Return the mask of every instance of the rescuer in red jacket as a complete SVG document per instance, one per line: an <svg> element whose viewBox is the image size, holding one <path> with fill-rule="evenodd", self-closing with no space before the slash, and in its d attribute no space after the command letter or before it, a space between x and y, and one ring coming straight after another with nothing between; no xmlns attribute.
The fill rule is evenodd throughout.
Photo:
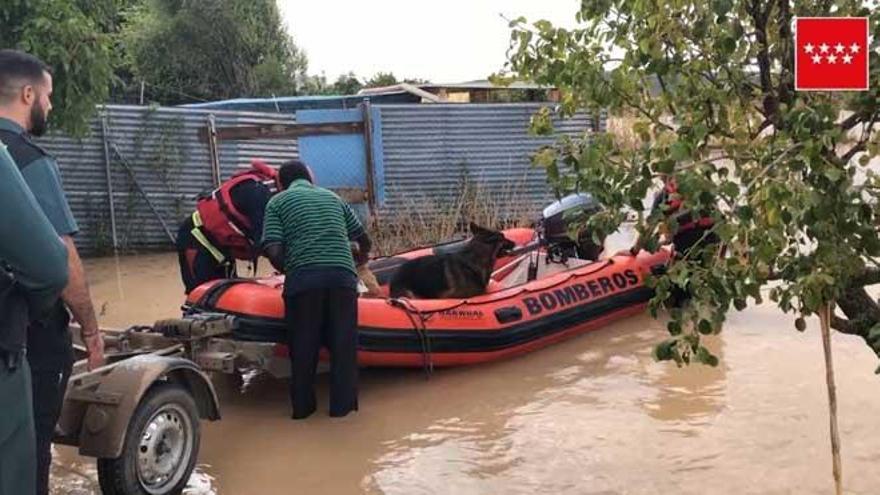
<svg viewBox="0 0 880 495"><path fill-rule="evenodd" d="M255 261L259 254L259 243L262 236L265 208L271 196L279 191L278 171L257 159L251 162L251 168L237 173L208 195L199 198L195 212L182 221L178 232L177 243L181 276L187 294L200 284L213 279L235 277L236 260Z"/></svg>

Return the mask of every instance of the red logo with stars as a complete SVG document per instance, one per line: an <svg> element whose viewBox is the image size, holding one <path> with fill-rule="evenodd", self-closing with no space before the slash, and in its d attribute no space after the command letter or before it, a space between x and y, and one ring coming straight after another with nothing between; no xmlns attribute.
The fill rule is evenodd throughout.
<svg viewBox="0 0 880 495"><path fill-rule="evenodd" d="M813 18L809 17L798 17L795 23L795 88L800 91L855 91L868 89L868 32L868 17Z"/></svg>

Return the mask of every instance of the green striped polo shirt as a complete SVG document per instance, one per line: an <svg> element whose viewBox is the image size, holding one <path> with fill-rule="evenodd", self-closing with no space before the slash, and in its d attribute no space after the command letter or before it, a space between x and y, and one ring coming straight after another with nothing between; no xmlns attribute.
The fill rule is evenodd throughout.
<svg viewBox="0 0 880 495"><path fill-rule="evenodd" d="M289 276L295 272L315 268L345 269L356 276L356 270L349 241L355 239L364 233L363 227L347 203L333 192L301 179L293 182L288 189L274 196L266 206L262 244L266 245L279 242L285 246L285 273Z"/></svg>

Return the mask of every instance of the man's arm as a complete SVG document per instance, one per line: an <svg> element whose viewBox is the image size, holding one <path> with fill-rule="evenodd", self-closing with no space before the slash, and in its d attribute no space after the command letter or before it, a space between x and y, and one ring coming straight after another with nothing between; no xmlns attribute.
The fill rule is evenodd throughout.
<svg viewBox="0 0 880 495"><path fill-rule="evenodd" d="M372 242L367 233L364 230L361 235L357 237L354 241L357 245L357 249L353 253L355 262L357 266L363 265L369 261L369 257L372 246Z"/></svg>
<svg viewBox="0 0 880 495"><path fill-rule="evenodd" d="M280 272L284 272L284 265L285 251L283 241L283 228L280 216L278 214L275 207L275 202L270 200L265 209L265 214L263 224L264 228L261 243L264 255L268 258L275 269Z"/></svg>
<svg viewBox="0 0 880 495"><path fill-rule="evenodd" d="M88 369L94 369L104 364L104 344L102 336L99 331L96 316L81 259L72 237L63 235L62 240L66 246L68 258L69 281L62 294L62 299L73 315L74 320L80 324L81 330L81 337L88 351Z"/></svg>
<svg viewBox="0 0 880 495"><path fill-rule="evenodd" d="M343 212L349 239L357 243L358 247L353 254L356 265L361 265L369 261L369 256L372 245L371 241L361 223L348 204L342 201Z"/></svg>
<svg viewBox="0 0 880 495"><path fill-rule="evenodd" d="M270 188L261 182L251 181L246 181L239 184L230 191L231 199L243 214L247 217L251 224L250 239L254 244L258 249L263 233L263 226L265 214L267 204L272 195Z"/></svg>
<svg viewBox="0 0 880 495"><path fill-rule="evenodd" d="M282 243L278 242L274 242L264 246L264 254L269 260L273 267L279 272L284 272L284 248Z"/></svg>
<svg viewBox="0 0 880 495"><path fill-rule="evenodd" d="M68 256L69 281L62 295L62 299L73 315L74 320L81 326L81 338L88 352L88 368L91 370L104 364L104 346L103 339L99 332L94 308L91 301L83 266L72 237L78 230L78 226L71 212L61 181L60 173L57 163L49 157L43 157L23 167L22 174L41 207L65 245Z"/></svg>
<svg viewBox="0 0 880 495"><path fill-rule="evenodd" d="M26 289L30 308L38 315L51 309L68 281L67 254L65 249L7 151L5 146L0 145L0 214L4 215L6 221L0 221L0 257L12 270L19 284Z"/></svg>

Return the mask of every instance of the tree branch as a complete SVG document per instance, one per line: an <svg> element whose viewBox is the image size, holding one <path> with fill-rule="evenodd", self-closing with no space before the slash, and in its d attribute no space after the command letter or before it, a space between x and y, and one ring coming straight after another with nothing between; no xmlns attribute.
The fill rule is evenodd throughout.
<svg viewBox="0 0 880 495"><path fill-rule="evenodd" d="M789 0L779 0L779 16L780 20L779 27L779 38L782 45L782 63L778 93L779 97L779 101L791 105L797 96L797 94L794 90L794 82L793 78L794 66L794 51L792 45L791 16Z"/></svg>
<svg viewBox="0 0 880 495"><path fill-rule="evenodd" d="M871 327L866 322L859 320L854 321L836 316L832 315L831 323L831 327L841 333L866 337Z"/></svg>
<svg viewBox="0 0 880 495"><path fill-rule="evenodd" d="M770 119L765 117L765 119L760 125L752 134L750 137L752 140L758 137L762 131L769 127L773 125L773 123Z"/></svg>
<svg viewBox="0 0 880 495"><path fill-rule="evenodd" d="M662 76L658 74L656 74L660 87L664 94L668 96L669 94L667 87L664 80ZM667 107L669 111L672 116L677 116L677 113L672 103L671 99L667 99L666 104L667 102Z"/></svg>
<svg viewBox="0 0 880 495"><path fill-rule="evenodd" d="M852 287L862 287L876 284L880 284L880 268L865 268L862 273L855 277L853 279L850 285Z"/></svg>
<svg viewBox="0 0 880 495"><path fill-rule="evenodd" d="M759 76L761 88L764 95L762 103L764 116L768 119L775 121L777 116L778 106L777 96L774 94L771 77L771 63L769 53L769 43L767 33L767 21L769 14L773 7L773 0L768 2L765 11L761 11L761 0L753 0L751 6L748 11L752 18L755 25L755 34L759 47L757 58L759 70Z"/></svg>
<svg viewBox="0 0 880 495"><path fill-rule="evenodd" d="M851 129L857 125L863 122L866 116L860 113L856 112L851 115L839 124L842 131L847 131Z"/></svg>
<svg viewBox="0 0 880 495"><path fill-rule="evenodd" d="M870 139L873 128L877 122L878 114L874 113L871 117L870 121L862 131L862 135L858 142L849 150L845 154L841 156L841 159L844 164L848 163L856 154L865 150L866 149L867 141Z"/></svg>
<svg viewBox="0 0 880 495"><path fill-rule="evenodd" d="M849 162L856 154L865 150L866 146L866 141L860 141L849 150L845 154L841 156L841 160L845 163Z"/></svg>

